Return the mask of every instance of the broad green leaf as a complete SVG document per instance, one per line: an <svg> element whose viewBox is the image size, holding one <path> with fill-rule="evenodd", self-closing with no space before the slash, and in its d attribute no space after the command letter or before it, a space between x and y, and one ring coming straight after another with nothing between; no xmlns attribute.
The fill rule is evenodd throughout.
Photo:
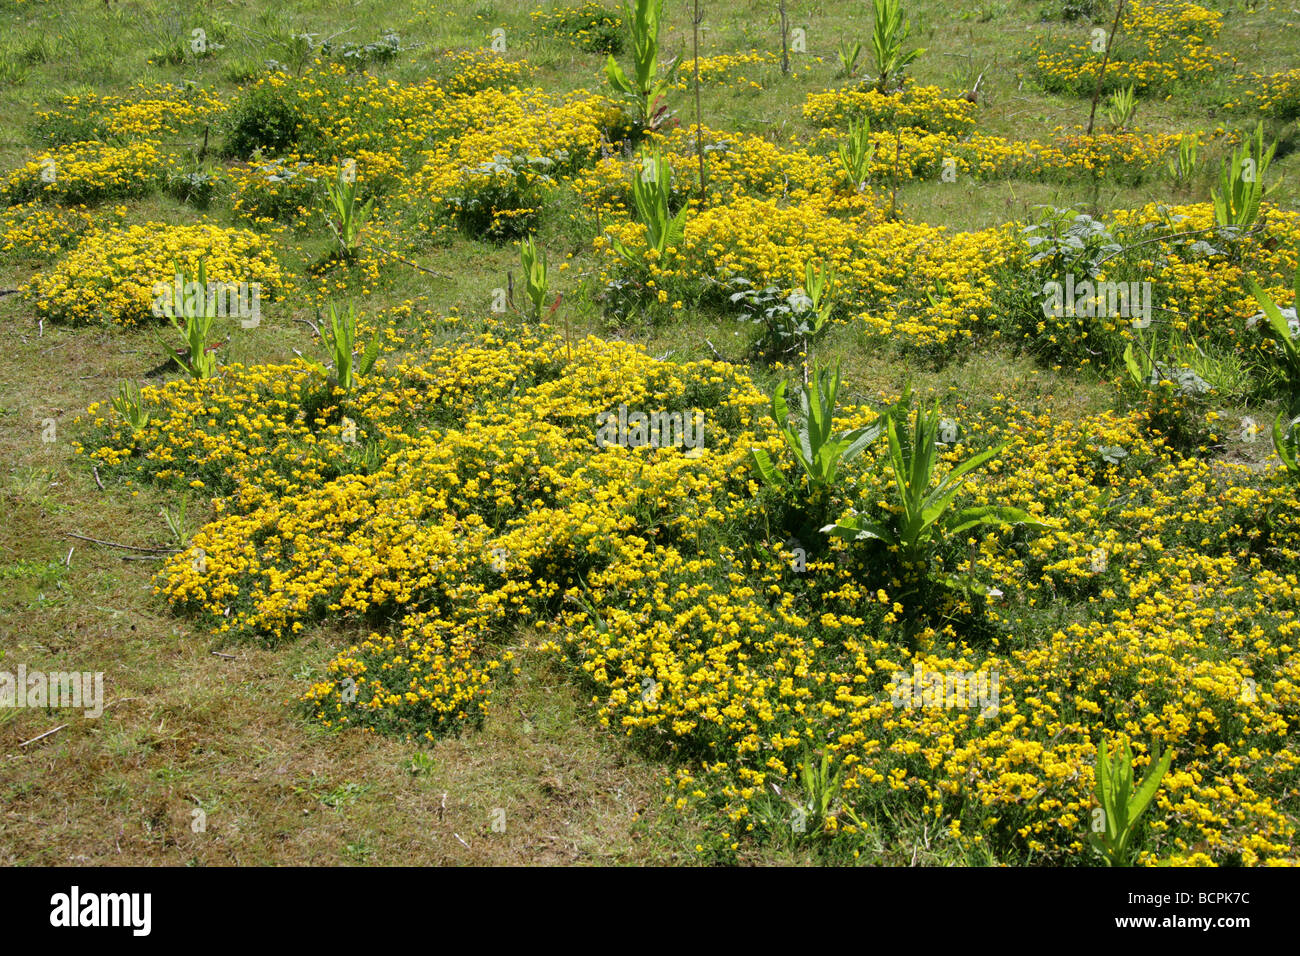
<svg viewBox="0 0 1300 956"><path fill-rule="evenodd" d="M1147 773L1137 791L1133 796L1128 805L1128 819L1136 823L1153 799L1159 788L1163 778L1170 766L1173 756L1173 751L1169 750L1155 762L1150 765Z"/></svg>
<svg viewBox="0 0 1300 956"><path fill-rule="evenodd" d="M832 525L828 525L822 528L822 532L832 536L847 540L878 539L890 544L896 544L898 539L891 530L860 515L851 518L842 520Z"/></svg>
<svg viewBox="0 0 1300 956"><path fill-rule="evenodd" d="M763 481L770 487L777 489L784 489L787 484L783 474L773 464L768 453L765 449L751 449L751 454L753 458L758 472Z"/></svg>
<svg viewBox="0 0 1300 956"><path fill-rule="evenodd" d="M1145 378L1137 362L1135 357L1132 343L1130 342L1126 346L1123 358L1132 379L1136 382L1140 384L1144 382Z"/></svg>
<svg viewBox="0 0 1300 956"><path fill-rule="evenodd" d="M622 69L611 54L605 66L606 77L612 87L625 95L630 96L635 94Z"/></svg>
<svg viewBox="0 0 1300 956"><path fill-rule="evenodd" d="M951 523L946 529L949 534L956 534L974 527L985 525L1014 525L1023 524L1038 527L1046 527L1043 523L1024 510L1010 506L978 506L965 509L954 514Z"/></svg>
<svg viewBox="0 0 1300 956"><path fill-rule="evenodd" d="M783 381L777 385L772 397L772 414L774 419L780 427L785 428L789 415L789 411L785 396L787 383Z"/></svg>

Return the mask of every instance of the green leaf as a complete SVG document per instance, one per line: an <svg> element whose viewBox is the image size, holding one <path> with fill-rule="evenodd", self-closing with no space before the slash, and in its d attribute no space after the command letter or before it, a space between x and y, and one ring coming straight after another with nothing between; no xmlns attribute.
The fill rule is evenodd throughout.
<svg viewBox="0 0 1300 956"><path fill-rule="evenodd" d="M608 58L605 67L606 78L612 87L627 96L635 95L632 87L622 69L611 54Z"/></svg>
<svg viewBox="0 0 1300 956"><path fill-rule="evenodd" d="M954 514L946 530L950 534L957 534L974 527L989 525L1027 525L1039 527L1045 527L1044 523L1035 518L1028 512L1012 506L979 506L965 509Z"/></svg>
<svg viewBox="0 0 1300 956"><path fill-rule="evenodd" d="M1163 778L1170 766L1173 756L1173 750L1165 752L1163 756L1151 764L1145 777L1128 805L1128 818L1135 823L1147 808L1153 799L1159 788Z"/></svg>
<svg viewBox="0 0 1300 956"><path fill-rule="evenodd" d="M1137 362L1134 354L1133 343L1129 342L1126 346L1123 358L1132 380L1139 385L1145 384L1145 378L1140 367Z"/></svg>
<svg viewBox="0 0 1300 956"><path fill-rule="evenodd" d="M789 411L785 396L787 382L781 381L772 394L772 414L774 419L780 427L785 428L789 415Z"/></svg>
<svg viewBox="0 0 1300 956"><path fill-rule="evenodd" d="M1275 335L1285 343L1290 341L1291 337L1289 326L1281 311L1272 298L1265 293L1251 277L1246 277L1247 284L1264 312Z"/></svg>
<svg viewBox="0 0 1300 956"><path fill-rule="evenodd" d="M380 347L380 341L376 337L368 346L364 352L359 365L358 370L363 375L368 374L377 359Z"/></svg>
<svg viewBox="0 0 1300 956"><path fill-rule="evenodd" d="M765 449L751 449L751 454L760 477L769 487L776 489L783 489L787 487L787 483L785 477L773 464L768 453Z"/></svg>
<svg viewBox="0 0 1300 956"><path fill-rule="evenodd" d="M1297 446L1292 429L1298 424L1296 420L1289 421L1287 426L1283 428L1283 422L1286 418L1285 412L1279 412L1273 424L1272 434L1275 451L1289 472L1293 474L1300 474L1300 462L1297 458Z"/></svg>
<svg viewBox="0 0 1300 956"><path fill-rule="evenodd" d="M824 526L821 531L835 537L851 541L869 539L878 539L890 544L898 544L898 538L890 529L861 515L856 515L847 519L843 519L835 524Z"/></svg>
<svg viewBox="0 0 1300 956"><path fill-rule="evenodd" d="M847 432L841 436L841 440L847 443L841 455L841 460L846 463L851 462L855 459L868 447L876 442L886 430L887 417L883 415L878 419L868 426Z"/></svg>

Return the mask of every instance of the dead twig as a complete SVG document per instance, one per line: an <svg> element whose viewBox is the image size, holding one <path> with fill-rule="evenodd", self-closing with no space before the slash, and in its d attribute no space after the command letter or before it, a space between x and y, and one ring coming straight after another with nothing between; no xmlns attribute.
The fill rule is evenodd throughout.
<svg viewBox="0 0 1300 956"><path fill-rule="evenodd" d="M324 339L324 337L317 325L309 319L303 319L295 319L295 321L305 324L312 328L317 337ZM295 353L301 357L301 353L298 353L295 348Z"/></svg>
<svg viewBox="0 0 1300 956"><path fill-rule="evenodd" d="M367 237L366 242L386 255L418 270L439 278L450 279L448 275L431 270L401 256L385 248Z"/></svg>
<svg viewBox="0 0 1300 956"><path fill-rule="evenodd" d="M68 537L118 549L162 555L179 553L179 549L146 547L139 547L95 538L76 533L65 533L65 537Z"/></svg>
<svg viewBox="0 0 1300 956"><path fill-rule="evenodd" d="M54 728L24 742L20 743L19 747L23 748L49 737L67 727L69 725L65 724Z"/></svg>
<svg viewBox="0 0 1300 956"><path fill-rule="evenodd" d="M1123 248L1102 258L1095 263L1095 267L1100 267L1104 263L1117 256L1142 246L1160 242L1167 242L1199 235L1221 231L1224 227L1217 225L1209 227L1170 234L1166 236L1159 236L1143 240ZM1250 234L1259 231L1259 225L1246 231L1242 234Z"/></svg>

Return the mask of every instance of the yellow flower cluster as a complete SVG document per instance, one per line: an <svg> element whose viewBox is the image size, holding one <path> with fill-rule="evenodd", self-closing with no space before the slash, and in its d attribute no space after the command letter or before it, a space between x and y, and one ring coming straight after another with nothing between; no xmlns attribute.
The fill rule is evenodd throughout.
<svg viewBox="0 0 1300 956"><path fill-rule="evenodd" d="M67 204L94 203L110 199L138 196L151 192L163 182L168 172L179 168L179 161L175 156L164 153L159 142L142 140L127 146L115 146L93 141L74 143L38 155L12 171L0 185L0 192L11 204L39 199Z"/></svg>
<svg viewBox="0 0 1300 956"><path fill-rule="evenodd" d="M404 615L400 638L374 634L329 665L335 682L314 685L305 696L325 722L434 731L443 723L481 715L488 675L504 660L498 641L510 621L528 620L573 580L566 567L603 561L620 533L688 506L668 493L692 487L707 494L748 451L726 436L762 397L725 387L741 381L725 365L666 366L632 349L591 339L575 344L571 367L562 341L528 338L507 344L490 339L431 350L421 361L371 376L356 395L313 397L324 385L302 366L252 369L231 366L214 382L177 382L143 394L155 417L140 433L89 409L104 443L90 453L107 469L120 468L155 481L196 481L203 487L232 493L221 502L222 517L196 534L192 549L165 567L158 584L173 604L207 614L218 632L275 637L296 633L315 613L369 618L393 608ZM709 408L707 451L697 456L682 449L596 449L595 415L621 403ZM521 404L508 413L487 396L507 393L519 389ZM365 468L365 448L383 449L378 466ZM344 417L357 429L350 441Z"/></svg>
<svg viewBox="0 0 1300 956"><path fill-rule="evenodd" d="M724 54L699 57L698 64L699 81L702 87L712 85L718 86L727 85L750 89L764 89L763 84L743 75L735 75L737 70L749 67L767 66L779 62L779 56L774 53L754 51L744 53ZM683 58L677 77L676 88L683 92L694 88L696 60Z"/></svg>
<svg viewBox="0 0 1300 956"><path fill-rule="evenodd" d="M1273 346L1258 330L1250 330L1247 322L1260 309L1246 281L1251 276L1281 301L1287 299L1300 245L1300 214L1287 212L1267 203L1262 206L1261 230L1237 237L1229 250L1213 233L1214 209L1210 202L1177 207L1153 203L1138 209L1115 211L1104 217L1105 226L1120 246L1132 246L1137 254L1104 267L1096 278L1126 283L1149 283L1153 321L1170 335L1220 350L1249 364L1274 365ZM1110 308L1097 315L1037 312L1025 315L1021 329L1025 346L1073 365L1117 360L1133 334L1133 314ZM1042 303L1039 282L1064 281L1061 275L1047 272L1027 282L1027 292Z"/></svg>
<svg viewBox="0 0 1300 956"><path fill-rule="evenodd" d="M218 92L191 84L185 85L159 84L154 86L138 85L122 96L76 93L62 95L56 108L36 112L35 128L58 140L69 130L81 130L83 134L75 139L104 139L110 136L153 139L195 128L220 116L226 106Z"/></svg>
<svg viewBox="0 0 1300 956"><path fill-rule="evenodd" d="M886 592L866 593L852 571L835 559L808 566L811 593L798 583L787 562L765 562L738 552L701 556L681 547L646 547L629 567L616 563L587 581L600 613L568 612L556 627L557 643L593 679L602 721L636 739L700 762L688 788L738 830L771 825L769 782L788 787L801 762L824 747L845 770L844 799L852 806L909 805L933 819L960 820L961 840L1029 861L1061 861L1081 853L1088 833L1098 724L1132 740L1174 746L1180 758L1159 800L1152 829L1163 853L1202 851L1220 861L1277 862L1294 860L1294 826L1272 798L1300 765L1300 756L1283 746L1300 704L1300 659L1288 638L1299 631L1294 574L1264 570L1235 555L1267 531L1237 524L1274 494L1296 501L1295 488L1266 480L1250 489L1247 468L1217 475L1215 465L1176 459L1140 438L1135 420L1107 416L1079 421L1030 413L1009 404L993 409L993 421L965 411L961 420L975 440L1014 439L997 472L973 492L973 503L1009 502L1050 517L1054 529L1020 548L998 535L972 544L973 564L1011 598L982 612L1007 624L1072 587L1093 595L1089 623L1065 627L1041 642L973 647L949 631L930 632L912 654L887 636L895 608ZM899 705L897 675L920 671L998 676L996 708ZM1143 463L1127 470L1104 464L1097 447L1114 444L1127 449ZM862 474L864 501L884 492L884 470L877 464ZM1280 563L1297 553L1296 523L1273 542ZM1103 571L1095 570L1098 547L1109 555ZM1099 470L1111 494L1098 495Z"/></svg>
<svg viewBox="0 0 1300 956"><path fill-rule="evenodd" d="M400 204L420 208L430 205L445 216L452 196L457 198L461 209L478 205L494 223L513 216L534 214L538 203L536 190L546 183L565 181L600 151L605 130L617 115L617 109L608 98L580 91L560 97L533 90L503 92L491 89L456 99L433 116L430 123L441 140L419 154L415 172L398 186L395 195Z"/></svg>
<svg viewBox="0 0 1300 956"><path fill-rule="evenodd" d="M265 75L243 90L246 97L264 93L292 106L302 139L299 148L306 158L329 164L368 153L389 155L398 160L412 156L435 133L430 118L452 99L436 79L430 78L417 83L402 83L369 73L353 74L341 63L318 61L298 77L281 71Z"/></svg>
<svg viewBox="0 0 1300 956"><path fill-rule="evenodd" d="M1043 144L1035 140L1017 141L976 133L967 142L952 149L959 169L967 169L979 179L1015 176L1019 178L1058 178L1082 173L1125 181L1137 179L1161 166L1169 152L1176 148L1183 134L1145 134L1096 130L1091 136L1077 130L1055 130L1054 138Z"/></svg>
<svg viewBox="0 0 1300 956"><path fill-rule="evenodd" d="M910 127L872 132L869 138L875 148L870 171L876 182L904 181L939 178L948 163L954 176L970 175L982 180L1012 177L1027 179L1056 179L1081 174L1127 181L1137 180L1160 166L1184 134L1140 134L1131 132L1098 130L1086 136L1081 129L1056 129L1048 141L1016 140L976 132L960 137L944 132L932 132ZM822 133L818 140L827 144L840 139L840 134Z"/></svg>
<svg viewBox="0 0 1300 956"><path fill-rule="evenodd" d="M252 232L209 225L180 226L161 223L147 223L92 232L47 271L38 274L19 288L43 317L71 323L113 322L125 325L156 321L151 314L156 283L174 281L174 261L192 273L203 258L209 282L260 283L263 304L281 299L288 283L268 241Z"/></svg>
<svg viewBox="0 0 1300 956"><path fill-rule="evenodd" d="M527 79L532 69L524 60L508 60L502 55L482 49L476 50L447 52L442 59L452 71L441 86L450 94L470 94L489 89L509 90Z"/></svg>
<svg viewBox="0 0 1300 956"><path fill-rule="evenodd" d="M125 218L127 210L121 206L110 209L101 209L94 215L83 205L71 207L47 206L37 203L13 205L0 210L0 257L13 259L26 258L47 259L74 245L93 229L120 226Z"/></svg>
<svg viewBox="0 0 1300 956"><path fill-rule="evenodd" d="M606 7L596 0L588 0L580 6L553 6L548 9L538 9L530 12L529 17L543 35L559 38L588 50L605 52L609 42L608 37L623 28L622 18L618 11Z"/></svg>
<svg viewBox="0 0 1300 956"><path fill-rule="evenodd" d="M723 133L704 126L699 137L704 144L710 202L729 202L741 196L779 198L785 201L822 203L826 211L852 219L857 216L872 219L876 204L873 193L848 188L838 163L823 155L796 148L784 148L759 136ZM627 214L631 207L631 182L642 170L641 159L616 155L604 157L575 176L572 186L584 203L602 218ZM699 191L699 170L695 144L696 127L684 126L654 138L648 146L659 149L672 168L674 193L696 196Z"/></svg>
<svg viewBox="0 0 1300 956"><path fill-rule="evenodd" d="M1255 74L1238 79L1238 96L1224 104L1226 109L1250 109L1282 121L1300 118L1300 67L1269 74Z"/></svg>
<svg viewBox="0 0 1300 956"><path fill-rule="evenodd" d="M857 315L870 335L896 337L902 344L923 348L940 347L971 338L994 313L993 295L999 271L1020 248L1010 227L960 234L929 224L883 221L873 207L846 218L835 215L825 194L795 204L746 196L698 211L687 219L681 258L661 267L650 258L648 267L652 283L707 281L725 285L740 276L759 286L775 285L788 291L803 284L805 263L823 259L835 267L837 301L846 312ZM644 245L643 228L636 223L611 227L607 234L633 246ZM597 246L609 250L601 238Z"/></svg>
<svg viewBox="0 0 1300 956"><path fill-rule="evenodd" d="M295 151L282 157L252 160L247 164L234 167L229 172L231 186L232 208L239 217L257 225L269 226L278 221L285 221L301 228L324 201L326 183L334 182L340 167L305 160ZM358 179L364 181L360 164L354 159Z"/></svg>
<svg viewBox="0 0 1300 956"><path fill-rule="evenodd" d="M228 106L217 91L193 86L179 87L165 85L155 88L141 88L133 92L130 99L111 108L105 117L105 129L110 136L148 138L177 133L209 123L221 115Z"/></svg>
<svg viewBox="0 0 1300 956"><path fill-rule="evenodd" d="M732 365L658 363L631 346L589 338L574 345L571 362L562 338L487 334L413 350L348 396L330 392L303 366L228 369L221 379L144 390L157 421L136 434L93 409L101 468L175 482L198 481L218 492L218 516L157 577L160 592L222 633L272 638L291 635L323 617L369 627L369 635L338 654L301 697L317 721L429 737L481 716L520 636L536 631L587 685L603 725L677 756L680 803L700 805L729 834L789 826L771 787L796 788L801 764L824 749L843 772L842 803L863 813L876 806L937 821L966 849L1009 862L1063 863L1083 853L1091 816L1097 745L1129 738L1144 761L1157 743L1178 755L1151 812L1147 862L1295 863L1294 826L1278 799L1300 768L1300 755L1287 746L1300 715L1300 578L1300 497L1276 472L1176 456L1144 434L1140 413L1074 417L1059 407L1024 408L998 395L978 408L955 402L961 444L942 453L949 464L998 441L1012 444L968 491L969 504L1013 504L1041 517L1047 526L1033 536L1009 529L974 537L949 556L948 570L996 584L1004 599L954 606L949 624L925 630L912 650L897 638L898 603L886 588L866 587L852 548L837 544L798 574L779 543L762 541L765 520L746 458L756 443L790 466L763 411L767 399ZM706 412L702 448L597 446L595 415L618 407ZM897 676L940 672L980 675L980 703L910 704ZM889 479L878 447L858 458L844 479L864 507L886 496ZM1063 593L1089 611L1068 621L1052 617ZM863 425L877 413L846 407L836 427ZM967 640L960 622L981 621L993 639ZM858 831L840 815L832 830L851 841Z"/></svg>
<svg viewBox="0 0 1300 956"><path fill-rule="evenodd" d="M1166 294L1170 328L1227 342L1244 339L1245 322L1260 309L1246 281L1253 276L1281 302L1289 289L1300 258L1300 214L1264 202L1261 213L1262 231L1240 237L1233 255L1209 254L1195 244L1198 235L1175 241L1151 242L1135 265ZM1213 203L1204 203L1176 206L1152 203L1135 210L1116 210L1108 219L1115 228L1149 240L1212 229L1215 224ZM1253 336L1241 345L1265 346L1262 336Z"/></svg>
<svg viewBox="0 0 1300 956"><path fill-rule="evenodd" d="M1127 7L1106 68L1105 80L1108 89L1134 86L1140 91L1150 88L1162 88L1179 81L1203 79L1219 68L1224 58L1209 47L1208 41L1217 38L1222 25L1222 14L1183 0L1136 0ZM1079 42L1055 42L1045 45L1036 41L1033 48L1038 74L1045 87L1051 91L1065 91L1085 95L1094 91L1103 58L1090 36Z"/></svg>
<svg viewBox="0 0 1300 956"><path fill-rule="evenodd" d="M974 128L976 104L964 98L950 95L937 86L919 86L910 84L900 91L884 94L869 88L851 87L810 94L803 107L803 116L817 126L845 129L850 121L869 120L872 130L891 129L906 127L958 136Z"/></svg>

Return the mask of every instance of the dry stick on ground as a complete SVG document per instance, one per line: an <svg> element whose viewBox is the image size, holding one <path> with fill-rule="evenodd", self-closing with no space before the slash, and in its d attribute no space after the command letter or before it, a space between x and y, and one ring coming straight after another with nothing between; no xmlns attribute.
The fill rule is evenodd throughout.
<svg viewBox="0 0 1300 956"><path fill-rule="evenodd" d="M450 279L448 275L431 270L401 256L389 250L370 239L368 237L365 241L370 245L387 255L418 270L439 278Z"/></svg>
<svg viewBox="0 0 1300 956"><path fill-rule="evenodd" d="M91 467L94 478L97 485L101 491L105 490L104 486L97 470L97 464Z"/></svg>
<svg viewBox="0 0 1300 956"><path fill-rule="evenodd" d="M1125 0L1119 0L1111 30L1107 37L1107 41L1102 62L1092 100L1089 120L1087 130L1087 135L1091 136L1093 132L1096 109L1101 92L1112 44L1119 27L1119 23L1125 4Z"/></svg>
<svg viewBox="0 0 1300 956"><path fill-rule="evenodd" d="M1176 239L1185 238L1197 235L1216 232L1224 228L1217 225L1215 226L1147 239L1122 248L1115 252L1096 261L1097 267L1118 255L1147 244L1157 242L1172 241ZM1253 227L1242 234L1249 234L1259 231L1258 227Z"/></svg>
<svg viewBox="0 0 1300 956"><path fill-rule="evenodd" d="M305 324L312 328L318 338L324 339L323 335L319 327L309 319L303 319L299 318L294 321Z"/></svg>
<svg viewBox="0 0 1300 956"><path fill-rule="evenodd" d="M68 532L64 536L106 546L131 551L162 555L180 553L179 549L147 547L139 547L95 538L76 533Z"/></svg>
<svg viewBox="0 0 1300 956"><path fill-rule="evenodd" d="M317 325L309 319L303 319L299 318L294 321L305 324L312 328L317 337L323 339L323 335Z"/></svg>
<svg viewBox="0 0 1300 956"><path fill-rule="evenodd" d="M65 724L54 728L24 742L20 743L19 747L23 748L49 737L70 725Z"/></svg>

